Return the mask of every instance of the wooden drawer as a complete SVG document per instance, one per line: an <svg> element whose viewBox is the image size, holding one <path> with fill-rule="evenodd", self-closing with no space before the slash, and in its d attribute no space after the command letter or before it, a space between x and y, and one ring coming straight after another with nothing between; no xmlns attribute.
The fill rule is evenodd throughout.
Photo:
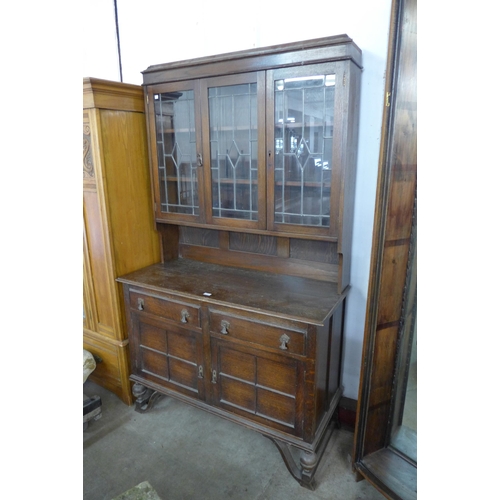
<svg viewBox="0 0 500 500"><path fill-rule="evenodd" d="M281 352L305 355L305 346L306 330L305 325L288 321L286 325L276 324L270 323L268 317L260 317L253 315L255 319L246 318L224 311L210 309L209 312L211 334L217 334L259 345L275 349Z"/></svg>
<svg viewBox="0 0 500 500"><path fill-rule="evenodd" d="M131 290L130 293L130 306L133 311L145 312L156 315L182 326L201 328L200 317L200 309L198 305L183 302L143 293Z"/></svg>

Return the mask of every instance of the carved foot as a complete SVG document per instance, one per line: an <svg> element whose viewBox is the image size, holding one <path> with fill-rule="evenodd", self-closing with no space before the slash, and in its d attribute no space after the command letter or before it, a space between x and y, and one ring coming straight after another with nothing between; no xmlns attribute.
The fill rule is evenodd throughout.
<svg viewBox="0 0 500 500"><path fill-rule="evenodd" d="M300 485L310 490L314 490L316 486L314 478L314 474L318 465L319 459L317 453L302 451L300 455L299 464L298 466L297 463L292 453L292 447L288 444L281 441L270 438L277 447L291 475L298 481Z"/></svg>
<svg viewBox="0 0 500 500"><path fill-rule="evenodd" d="M136 396L135 407L135 411L140 413L144 413L152 408L156 402L160 399L162 395L158 392L148 388L141 384L135 383L132 389L132 392L135 398Z"/></svg>
<svg viewBox="0 0 500 500"><path fill-rule="evenodd" d="M314 474L318 465L319 459L316 453L302 451L300 456L301 474L301 478L299 482L301 485L311 490L315 490L316 484L314 478Z"/></svg>
<svg viewBox="0 0 500 500"><path fill-rule="evenodd" d="M285 442L267 436L277 447L291 475L298 481L300 485L310 490L315 490L316 486L316 482L314 477L320 461L323 455L336 423L336 419L332 418L325 430L318 446L314 451L309 451L301 450L298 463L292 452L296 448Z"/></svg>

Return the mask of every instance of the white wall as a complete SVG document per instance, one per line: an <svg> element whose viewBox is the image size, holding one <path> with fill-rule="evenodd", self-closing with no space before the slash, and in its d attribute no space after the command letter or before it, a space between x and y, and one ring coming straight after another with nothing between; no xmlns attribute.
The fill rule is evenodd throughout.
<svg viewBox="0 0 500 500"><path fill-rule="evenodd" d="M391 0L321 0L297 2L286 5L280 2L263 1L243 2L239 0L192 0L183 4L154 0L117 0L121 50L123 82L142 84L142 71L151 65L189 58L339 34L348 34L363 51L360 127L354 219L352 286L348 300L345 333L345 353L343 373L344 395L357 400L368 284L375 198L383 105ZM83 77L88 76L120 81L116 42L113 0L86 0L84 9L86 38L83 59Z"/></svg>

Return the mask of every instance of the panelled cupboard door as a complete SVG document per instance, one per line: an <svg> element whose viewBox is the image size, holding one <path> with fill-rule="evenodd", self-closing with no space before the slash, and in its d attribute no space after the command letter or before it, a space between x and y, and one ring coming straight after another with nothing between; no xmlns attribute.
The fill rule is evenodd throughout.
<svg viewBox="0 0 500 500"><path fill-rule="evenodd" d="M212 381L214 393L214 404L228 411L274 429L301 437L303 432L304 408L303 394L304 388L304 363L294 358L270 353L248 348L222 340L212 338Z"/></svg>
<svg viewBox="0 0 500 500"><path fill-rule="evenodd" d="M203 365L203 351L201 331L190 330L173 325L157 317L132 313L133 330L134 334L131 338L131 359L133 359L132 373L146 380L191 397L204 400L205 396Z"/></svg>
<svg viewBox="0 0 500 500"><path fill-rule="evenodd" d="M338 222L332 215L340 213L342 179L342 131L345 115L342 104L345 91L346 65L342 63L326 63L267 71L267 102L268 208L268 230L314 235L337 236Z"/></svg>

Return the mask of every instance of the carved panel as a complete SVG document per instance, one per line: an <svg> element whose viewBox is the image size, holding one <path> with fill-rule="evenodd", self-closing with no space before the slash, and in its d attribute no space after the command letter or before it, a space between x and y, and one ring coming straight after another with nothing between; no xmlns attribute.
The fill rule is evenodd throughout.
<svg viewBox="0 0 500 500"><path fill-rule="evenodd" d="M94 166L92 157L91 140L91 133L89 124L84 122L83 125L83 178L95 178Z"/></svg>

